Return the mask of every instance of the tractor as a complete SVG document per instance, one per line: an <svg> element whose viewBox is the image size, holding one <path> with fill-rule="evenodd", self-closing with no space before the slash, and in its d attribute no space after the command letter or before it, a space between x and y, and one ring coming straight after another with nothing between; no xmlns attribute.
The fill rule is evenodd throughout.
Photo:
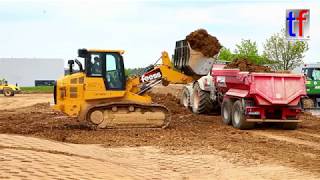
<svg viewBox="0 0 320 180"><path fill-rule="evenodd" d="M8 82L4 79L0 79L0 94L4 94L5 97L9 97L13 96L21 91L19 86L16 84L17 85L8 84Z"/></svg>

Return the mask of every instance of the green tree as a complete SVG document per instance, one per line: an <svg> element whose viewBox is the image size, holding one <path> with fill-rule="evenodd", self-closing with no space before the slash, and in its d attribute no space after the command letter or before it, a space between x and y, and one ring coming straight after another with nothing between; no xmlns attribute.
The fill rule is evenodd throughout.
<svg viewBox="0 0 320 180"><path fill-rule="evenodd" d="M132 70L131 69L125 68L125 76L129 76L132 75Z"/></svg>
<svg viewBox="0 0 320 180"><path fill-rule="evenodd" d="M302 64L305 53L309 48L308 47L308 43L304 41L288 41L285 36L284 30L282 30L282 33L277 33L273 35L268 39L267 39L265 44L264 45L264 56L274 62L271 66L271 67L276 70L292 70Z"/></svg>
<svg viewBox="0 0 320 180"><path fill-rule="evenodd" d="M240 55L243 56L258 56L258 50L256 42L249 40L243 40L239 43L241 44L236 44L236 46L235 53Z"/></svg>
<svg viewBox="0 0 320 180"><path fill-rule="evenodd" d="M144 69L146 68L125 68L125 75L128 76L139 76L143 74L144 73Z"/></svg>
<svg viewBox="0 0 320 180"><path fill-rule="evenodd" d="M224 47L222 47L222 49L220 51L218 58L220 60L228 61L232 61L235 57L235 54L234 54L230 51L231 50Z"/></svg>
<svg viewBox="0 0 320 180"><path fill-rule="evenodd" d="M257 43L248 39L248 40L243 39L240 43L241 44L236 44L236 48L235 50L236 56L234 57L241 58L245 58L256 64L262 65L266 64L270 64L271 62L267 57L263 55L259 55L258 50Z"/></svg>

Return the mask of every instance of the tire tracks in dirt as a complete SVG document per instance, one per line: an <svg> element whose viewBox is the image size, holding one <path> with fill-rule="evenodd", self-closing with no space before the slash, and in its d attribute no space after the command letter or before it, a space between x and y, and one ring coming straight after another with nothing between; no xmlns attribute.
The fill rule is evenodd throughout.
<svg viewBox="0 0 320 180"><path fill-rule="evenodd" d="M318 143L300 139L287 136L284 136L283 133L277 133L265 131L257 131L253 132L250 132L256 135L262 136L273 139L280 141L283 141L294 144L303 145L314 148L314 149L319 150L320 150L320 144ZM307 133L299 131L297 133L309 136L316 136L316 137L318 136L310 133ZM318 138L320 137L319 135Z"/></svg>
<svg viewBox="0 0 320 180"><path fill-rule="evenodd" d="M318 138L320 139L320 134L308 133L309 132L299 131L295 131L299 134L300 134L313 137Z"/></svg>
<svg viewBox="0 0 320 180"><path fill-rule="evenodd" d="M81 168L85 163L98 161L110 168L121 170L127 170L122 174L125 176L131 176L133 171L146 177L157 176L161 179L166 179L170 177L189 177L192 179L210 179L214 178L223 179L268 179L281 178L300 179L304 178L311 179L317 179L319 176L306 171L298 171L294 168L272 163L273 164L266 163L258 164L249 166L241 163L232 163L218 154L220 153L207 155L193 154L170 155L164 153L160 150L153 147L110 148L103 150L100 147L92 145L76 145L63 143L63 145L57 142L51 142L34 138L11 135L2 135L6 141L11 140L12 145L0 145L0 149L2 149L9 155L0 157L0 162L14 161L32 165L32 161L36 161L41 157L42 162L46 163L47 167L54 169L61 168L68 168L74 165L69 160L78 161L77 167ZM41 144L52 145L56 144L60 148L55 149L51 146L46 146L44 150L42 146L36 147ZM91 153L87 150L97 150L97 147L104 154L95 153ZM53 162L52 157L60 159L59 163ZM47 155L44 153L48 153L62 156L61 158L57 156ZM17 166L10 169L18 172ZM30 146L30 142L34 142L34 147ZM78 149L73 152L73 148ZM44 154L46 159L42 159ZM61 162L67 158L66 162ZM29 175L26 171L24 175ZM66 146L67 150L62 147ZM113 156L116 154L121 156ZM64 156L72 156L70 157L62 157ZM80 150L81 147L85 149Z"/></svg>
<svg viewBox="0 0 320 180"><path fill-rule="evenodd" d="M172 111L173 119L171 126L164 130L147 130L141 129L119 130L102 130L96 131L84 126L81 126L77 120L72 118L67 117L60 113L51 110L48 104L39 104L28 107L15 108L10 110L4 110L0 111L0 133L19 134L25 136L37 137L59 141L80 144L100 144L104 147L132 147L151 146L164 149L167 154L181 154L182 158L188 154L193 155L206 154L214 154L218 151L223 152L221 156L229 160L233 164L239 162L247 167L254 167L258 164L274 164L292 168L298 171L307 171L316 175L320 175L320 151L317 144L320 144L320 139L317 137L320 133L320 121L315 120L314 118L306 119L300 124L300 129L293 131L271 129L266 126L258 127L254 130L244 131L238 130L225 125L221 122L221 117L216 115L196 115L185 109L178 104L176 96L152 94L154 102L165 105ZM17 103L23 104L26 98L17 96ZM174 87L171 92L178 92L178 88ZM39 102L47 101L45 95Z"/></svg>

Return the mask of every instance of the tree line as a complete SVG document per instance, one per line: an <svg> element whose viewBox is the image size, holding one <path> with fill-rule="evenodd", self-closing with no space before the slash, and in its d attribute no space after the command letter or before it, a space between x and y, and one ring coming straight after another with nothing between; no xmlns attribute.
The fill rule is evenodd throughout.
<svg viewBox="0 0 320 180"><path fill-rule="evenodd" d="M305 53L309 50L308 43L305 41L288 41L285 35L284 29L279 33L274 33L271 37L267 39L263 45L263 52L259 54L258 50L257 43L249 39L243 39L238 45L237 43L234 52L225 47L222 48L218 57L219 60L232 61L238 58L244 58L256 64L261 65L266 65L270 66L273 70L292 70L297 67L303 64L303 58L305 57ZM127 68L125 72L127 76L136 75L142 75L144 68Z"/></svg>
<svg viewBox="0 0 320 180"><path fill-rule="evenodd" d="M263 65L267 65L276 70L292 70L297 67L301 65L305 56L305 54L309 48L307 41L289 41L285 36L285 32L283 29L280 33L276 33L266 40L266 41L263 45L263 51L261 55L258 51L257 43L255 41L247 40L243 39L239 44L236 44L236 48L233 52L229 49L224 47L221 50L218 58L219 60L232 61L238 58L245 58L256 64Z"/></svg>

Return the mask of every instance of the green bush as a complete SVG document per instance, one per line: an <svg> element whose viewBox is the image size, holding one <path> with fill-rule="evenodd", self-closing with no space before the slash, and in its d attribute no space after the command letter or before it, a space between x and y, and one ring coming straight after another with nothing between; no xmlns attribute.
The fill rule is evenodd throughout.
<svg viewBox="0 0 320 180"><path fill-rule="evenodd" d="M24 93L53 93L53 91L54 87L52 86L36 86L32 87L21 87L21 91Z"/></svg>

